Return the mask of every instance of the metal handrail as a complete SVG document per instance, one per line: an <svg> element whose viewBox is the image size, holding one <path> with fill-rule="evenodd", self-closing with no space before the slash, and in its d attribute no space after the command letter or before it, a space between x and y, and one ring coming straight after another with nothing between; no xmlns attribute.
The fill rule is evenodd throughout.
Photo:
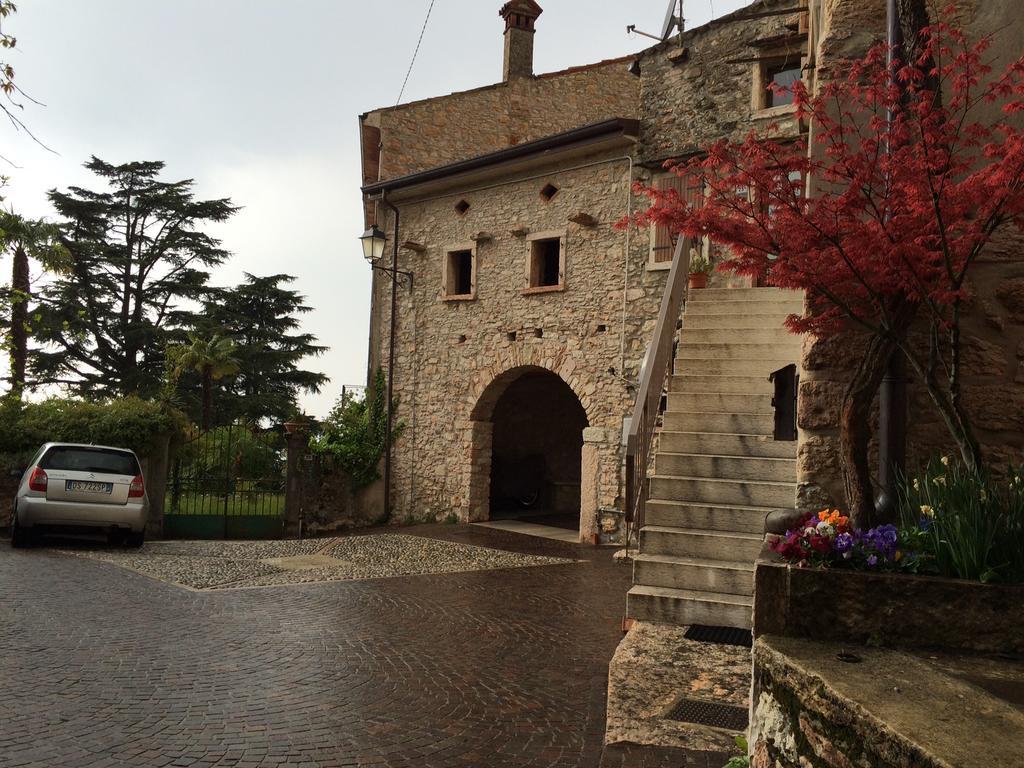
<svg viewBox="0 0 1024 768"><path fill-rule="evenodd" d="M673 361L673 349L679 321L686 299L690 257L687 238L680 236L677 241L652 341L642 366L639 387L626 441L625 514L627 525L627 550L631 538L637 535L644 522L651 454L666 379L670 373Z"/></svg>

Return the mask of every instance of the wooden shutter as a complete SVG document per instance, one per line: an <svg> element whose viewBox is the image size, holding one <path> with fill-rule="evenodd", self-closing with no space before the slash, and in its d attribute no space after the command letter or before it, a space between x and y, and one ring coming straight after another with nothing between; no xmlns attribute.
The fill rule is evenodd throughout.
<svg viewBox="0 0 1024 768"><path fill-rule="evenodd" d="M670 263L673 256L676 238L667 227L653 224L651 261L656 264ZM683 192L683 179L673 173L654 179L654 188L660 191L674 189L682 196Z"/></svg>
<svg viewBox="0 0 1024 768"><path fill-rule="evenodd" d="M704 195L702 181L696 176L680 176L674 173L654 179L654 189L663 190L674 189L690 207L700 208L703 204ZM677 236L662 226L655 226L653 229L651 262L658 264L671 262L674 253ZM690 242L690 238L686 238L685 248L690 249L694 244Z"/></svg>

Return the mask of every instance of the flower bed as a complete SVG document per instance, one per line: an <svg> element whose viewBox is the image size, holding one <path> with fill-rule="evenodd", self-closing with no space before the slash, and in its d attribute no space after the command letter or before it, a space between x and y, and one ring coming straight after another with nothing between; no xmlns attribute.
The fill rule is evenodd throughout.
<svg viewBox="0 0 1024 768"><path fill-rule="evenodd" d="M838 510L826 510L809 516L782 536L769 537L755 570L754 633L910 647L923 647L1002 653L1024 654L1024 507L1024 480L1019 472L1010 471L1004 480L994 481L987 474L968 471L943 458L931 463L919 478L904 482L900 490L900 522L858 531Z"/></svg>

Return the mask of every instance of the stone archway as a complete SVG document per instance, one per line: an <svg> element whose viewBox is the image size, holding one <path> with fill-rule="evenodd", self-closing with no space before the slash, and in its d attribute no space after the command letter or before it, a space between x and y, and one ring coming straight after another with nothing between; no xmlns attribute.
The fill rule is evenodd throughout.
<svg viewBox="0 0 1024 768"><path fill-rule="evenodd" d="M575 526L580 527L581 488L594 485L593 468L582 460L583 431L589 424L586 409L572 388L557 374L542 366L520 365L499 374L483 390L471 412L473 446L471 456L469 499L471 520L486 520L498 517L538 517L568 525L571 515L575 516Z"/></svg>

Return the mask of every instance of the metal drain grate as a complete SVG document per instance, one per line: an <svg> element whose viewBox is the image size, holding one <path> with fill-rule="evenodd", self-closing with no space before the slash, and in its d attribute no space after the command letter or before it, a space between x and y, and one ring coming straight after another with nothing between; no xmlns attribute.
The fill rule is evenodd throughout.
<svg viewBox="0 0 1024 768"><path fill-rule="evenodd" d="M752 648L752 633L748 630L731 627L700 625L691 625L684 633L685 638L696 641L739 646L748 648Z"/></svg>
<svg viewBox="0 0 1024 768"><path fill-rule="evenodd" d="M742 731L746 729L748 724L748 709L741 707L721 704L695 699L682 698L665 714L665 719L681 722L698 724L737 731Z"/></svg>

